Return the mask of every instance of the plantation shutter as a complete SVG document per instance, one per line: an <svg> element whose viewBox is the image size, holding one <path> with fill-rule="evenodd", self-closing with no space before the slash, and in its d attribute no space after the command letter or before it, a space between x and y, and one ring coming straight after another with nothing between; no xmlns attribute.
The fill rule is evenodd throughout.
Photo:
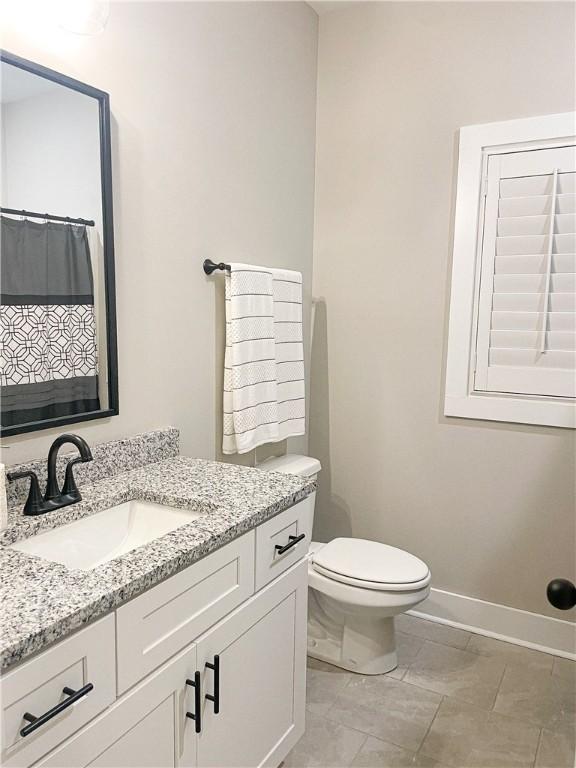
<svg viewBox="0 0 576 768"><path fill-rule="evenodd" d="M576 147L572 146L490 155L488 160L483 232L474 389L479 391L562 397L576 397Z"/></svg>

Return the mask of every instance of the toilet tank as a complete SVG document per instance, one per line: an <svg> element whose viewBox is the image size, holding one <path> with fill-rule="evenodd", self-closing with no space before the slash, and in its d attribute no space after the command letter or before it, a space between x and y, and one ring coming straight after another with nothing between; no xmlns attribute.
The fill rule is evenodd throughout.
<svg viewBox="0 0 576 768"><path fill-rule="evenodd" d="M267 471L271 471L297 475L304 477L308 477L315 479L321 468L320 461L314 458L301 455L291 454L287 454L280 457L273 457L268 459L257 465L257 468Z"/></svg>
<svg viewBox="0 0 576 768"><path fill-rule="evenodd" d="M267 471L279 472L283 473L296 475L316 480L321 467L320 460L302 455L289 454L279 457L273 457L266 460L257 465L257 468ZM312 501L310 513L309 527L310 535L313 530L316 490L309 497ZM310 543L311 548L324 546L313 542Z"/></svg>

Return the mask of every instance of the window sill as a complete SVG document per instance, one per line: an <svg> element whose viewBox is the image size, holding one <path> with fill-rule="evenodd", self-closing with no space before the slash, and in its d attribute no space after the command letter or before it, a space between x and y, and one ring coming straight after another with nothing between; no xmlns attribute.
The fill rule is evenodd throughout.
<svg viewBox="0 0 576 768"><path fill-rule="evenodd" d="M560 399L534 399L503 395L471 394L465 397L457 397L445 396L444 416L547 426L576 429L576 405L572 402Z"/></svg>

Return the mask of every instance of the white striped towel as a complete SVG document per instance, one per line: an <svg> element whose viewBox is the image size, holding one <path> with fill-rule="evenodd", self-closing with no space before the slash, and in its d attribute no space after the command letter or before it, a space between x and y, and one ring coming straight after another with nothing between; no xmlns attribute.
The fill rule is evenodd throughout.
<svg viewBox="0 0 576 768"><path fill-rule="evenodd" d="M274 326L278 405L279 440L294 436L305 434L305 384L302 315L302 276L299 272L281 269L272 269L274 302Z"/></svg>
<svg viewBox="0 0 576 768"><path fill-rule="evenodd" d="M226 299L226 339L223 404L223 454L245 453L264 443L278 441L305 431L304 406L304 372L302 334L302 292L301 275L294 272L234 263L225 277Z"/></svg>

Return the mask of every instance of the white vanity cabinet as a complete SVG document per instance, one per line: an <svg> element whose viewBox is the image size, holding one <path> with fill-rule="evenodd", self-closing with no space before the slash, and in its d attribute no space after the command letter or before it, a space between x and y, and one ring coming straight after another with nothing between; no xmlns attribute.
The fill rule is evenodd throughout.
<svg viewBox="0 0 576 768"><path fill-rule="evenodd" d="M267 548L258 548L256 528L122 606L112 613L7 673L0 681L3 701L10 693L10 744L5 730L0 763L7 768L38 766L45 768L169 768L234 768L279 765L304 732L307 603L307 546L291 547L284 567L270 582L255 592L255 575L264 568L259 559L271 557ZM67 644L79 654L85 639L91 655L95 644L107 665L101 670L84 662L82 674L75 673L74 686L81 686L92 673L98 684L84 698L39 727L30 741L17 735L26 724L22 717L34 700L34 714L38 715L48 694L33 691L35 677L21 671L32 667L43 672L40 687L60 673ZM289 531L278 546L291 542L293 511L286 519L279 514L273 537ZM307 516L307 499L290 509ZM297 531L309 530L302 521Z"/></svg>

